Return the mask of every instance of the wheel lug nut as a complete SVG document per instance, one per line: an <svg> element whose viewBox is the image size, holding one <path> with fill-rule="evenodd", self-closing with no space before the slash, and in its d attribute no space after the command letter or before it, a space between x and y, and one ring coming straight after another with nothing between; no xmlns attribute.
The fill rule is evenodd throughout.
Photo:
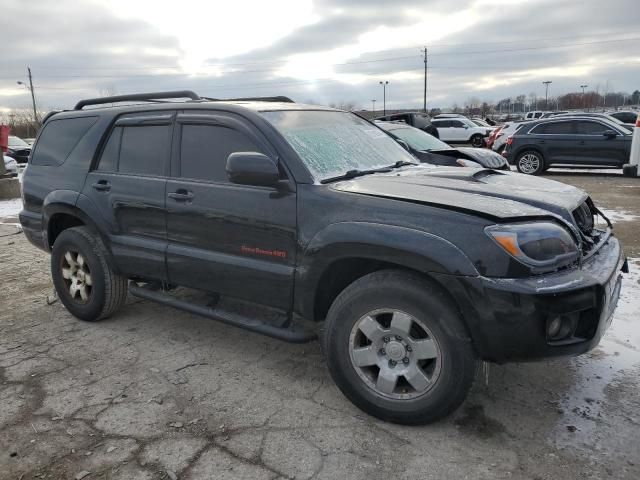
<svg viewBox="0 0 640 480"><path fill-rule="evenodd" d="M391 340L390 339L388 336L385 336L383 339L384 342L387 343Z"/></svg>
<svg viewBox="0 0 640 480"><path fill-rule="evenodd" d="M395 336L396 340L401 341L402 341L402 337L399 335L397 335Z"/></svg>
<svg viewBox="0 0 640 480"><path fill-rule="evenodd" d="M409 358L408 357L404 357L403 359L403 363L406 364L410 363L409 362Z"/></svg>
<svg viewBox="0 0 640 480"><path fill-rule="evenodd" d="M396 365L396 361L392 360L389 360L389 366L391 367L395 367Z"/></svg>
<svg viewBox="0 0 640 480"><path fill-rule="evenodd" d="M386 355L386 352L384 348L383 348L381 349L380 350L380 354L382 355Z"/></svg>
<svg viewBox="0 0 640 480"><path fill-rule="evenodd" d="M409 345L407 345L406 348L407 351L410 352L412 351L412 347Z"/></svg>

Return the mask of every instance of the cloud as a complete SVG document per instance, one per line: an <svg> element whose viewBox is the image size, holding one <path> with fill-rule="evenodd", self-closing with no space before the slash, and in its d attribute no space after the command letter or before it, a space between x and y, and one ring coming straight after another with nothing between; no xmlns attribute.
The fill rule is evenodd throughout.
<svg viewBox="0 0 640 480"><path fill-rule="evenodd" d="M231 3L184 1L166 8L157 2L120 0L111 2L60 0L56 2L4 0L3 18L28 19L3 25L2 37L12 39L0 59L0 107L27 107L31 101L27 91L14 82L25 79L26 65L33 67L38 102L45 108L70 107L78 98L96 96L102 90L114 90L119 93L190 88L206 96L228 97L284 94L302 102L309 99L325 103L351 100L367 108L373 98L381 99L380 79L389 80L388 103L389 107L421 107L424 65L419 48L426 43L429 48L429 105L437 106L461 103L471 96L492 100L533 92L543 94L542 80L554 80L549 93L576 91L580 83L629 91L639 88L636 79L639 66L637 20L640 16L640 3L633 0L610 0L604 8L600 0L542 0L459 0L452 9L449 1L318 0L275 0L271 2L240 0Z"/></svg>

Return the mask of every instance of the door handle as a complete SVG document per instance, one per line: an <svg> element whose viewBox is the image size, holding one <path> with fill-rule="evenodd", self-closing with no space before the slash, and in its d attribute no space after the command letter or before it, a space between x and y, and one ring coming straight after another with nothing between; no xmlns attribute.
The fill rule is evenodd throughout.
<svg viewBox="0 0 640 480"><path fill-rule="evenodd" d="M111 184L107 181L103 180L99 180L98 182L92 184L92 186L95 190L102 191L109 191L111 188Z"/></svg>
<svg viewBox="0 0 640 480"><path fill-rule="evenodd" d="M547 142L544 140L538 140L537 143L540 144L544 144Z"/></svg>
<svg viewBox="0 0 640 480"><path fill-rule="evenodd" d="M173 199L177 201L187 201L192 200L194 196L192 192L185 190L180 189L179 191L168 193L168 197Z"/></svg>
<svg viewBox="0 0 640 480"><path fill-rule="evenodd" d="M583 140L582 140L578 142L578 145L584 145L587 143Z"/></svg>

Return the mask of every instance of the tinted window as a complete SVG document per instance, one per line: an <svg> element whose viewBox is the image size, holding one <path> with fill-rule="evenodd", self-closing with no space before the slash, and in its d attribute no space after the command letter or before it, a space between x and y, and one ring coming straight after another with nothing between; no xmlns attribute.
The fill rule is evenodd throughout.
<svg viewBox="0 0 640 480"><path fill-rule="evenodd" d="M458 128L462 128L464 127L464 123L458 120L453 120L449 122L450 126L449 124L450 127Z"/></svg>
<svg viewBox="0 0 640 480"><path fill-rule="evenodd" d="M577 121L576 124L576 133L582 135L601 135L605 130L609 130L612 128L607 127L602 124L598 122L588 121Z"/></svg>
<svg viewBox="0 0 640 480"><path fill-rule="evenodd" d="M243 133L226 127L214 125L183 125L182 130L181 155L181 177L222 182L227 182L226 163L229 154L236 152L258 152L263 153L255 143Z"/></svg>
<svg viewBox="0 0 640 480"><path fill-rule="evenodd" d="M80 118L53 120L47 123L38 140L35 151L32 158L32 164L37 165L60 165L67 159L77 144L93 124L97 121L97 117L84 117Z"/></svg>
<svg viewBox="0 0 640 480"><path fill-rule="evenodd" d="M116 127L113 131L105 146L98 165L98 170L107 171L117 171L117 162L119 154L122 132L122 127Z"/></svg>
<svg viewBox="0 0 640 480"><path fill-rule="evenodd" d="M123 127L120 150L118 172L151 175L163 175L165 165L169 157L171 134L171 125L161 125L159 126L139 126Z"/></svg>
<svg viewBox="0 0 640 480"><path fill-rule="evenodd" d="M446 128L450 126L450 122L445 120L439 120L435 121L436 120L432 121L432 124L438 128Z"/></svg>
<svg viewBox="0 0 640 480"><path fill-rule="evenodd" d="M563 134L570 134L574 133L573 128L572 122L552 122L554 123L542 124L534 127L531 133L536 134L554 134L558 135Z"/></svg>

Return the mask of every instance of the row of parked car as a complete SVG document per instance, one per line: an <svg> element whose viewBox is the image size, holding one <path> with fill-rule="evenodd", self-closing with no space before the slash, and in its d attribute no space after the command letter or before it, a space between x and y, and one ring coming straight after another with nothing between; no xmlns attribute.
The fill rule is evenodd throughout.
<svg viewBox="0 0 640 480"><path fill-rule="evenodd" d="M476 148L485 146L505 158L500 165L493 155L476 152L468 148L448 149L446 155L467 161L465 166L479 166L493 168L509 168L508 164L515 165L521 173L537 175L554 166L593 167L621 167L629 161L635 118L630 121L635 112L615 112L616 116L605 113L581 112L531 112L532 119L519 122L511 122L495 127L480 119L471 119L455 114L439 115L429 120L426 114L411 112L380 117L377 122L392 122L400 125L393 127L382 127L403 142L412 153L423 161L442 165L442 159L434 158L435 152L439 155L445 150L444 144L436 144L417 133L411 131L413 127L449 143L469 143Z"/></svg>

